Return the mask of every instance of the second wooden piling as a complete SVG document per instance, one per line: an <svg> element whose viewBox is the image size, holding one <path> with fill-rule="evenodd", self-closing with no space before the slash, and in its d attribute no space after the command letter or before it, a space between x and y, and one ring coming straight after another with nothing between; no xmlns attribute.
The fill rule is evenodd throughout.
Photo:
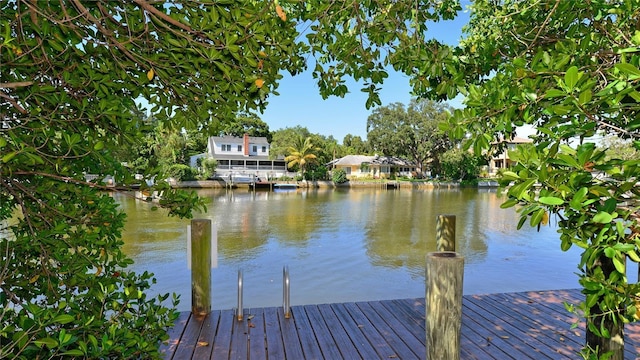
<svg viewBox="0 0 640 360"><path fill-rule="evenodd" d="M211 312L211 248L212 244L211 239L212 235L211 228L211 220L207 219L195 219L191 221L191 255L192 305L192 313L195 315L205 315Z"/></svg>
<svg viewBox="0 0 640 360"><path fill-rule="evenodd" d="M438 215L436 225L436 251L456 251L456 230L456 215Z"/></svg>

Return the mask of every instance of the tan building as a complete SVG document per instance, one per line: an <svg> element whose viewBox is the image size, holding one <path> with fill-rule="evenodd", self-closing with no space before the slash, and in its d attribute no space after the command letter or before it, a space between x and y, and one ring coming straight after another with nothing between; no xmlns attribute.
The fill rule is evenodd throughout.
<svg viewBox="0 0 640 360"><path fill-rule="evenodd" d="M533 143L533 140L527 138L515 137L510 140L504 140L500 143L507 143L504 151L500 153L493 155L489 162L489 176L494 176L501 169L509 168L516 163L510 159L508 153L509 151L515 149L516 145L522 144ZM493 145L497 146L498 142Z"/></svg>
<svg viewBox="0 0 640 360"><path fill-rule="evenodd" d="M344 157L333 161L329 164L332 169L344 169L348 178L368 177L375 178L389 178L391 175L412 177L416 170L416 165L411 162L401 158L385 156L352 155L348 155Z"/></svg>

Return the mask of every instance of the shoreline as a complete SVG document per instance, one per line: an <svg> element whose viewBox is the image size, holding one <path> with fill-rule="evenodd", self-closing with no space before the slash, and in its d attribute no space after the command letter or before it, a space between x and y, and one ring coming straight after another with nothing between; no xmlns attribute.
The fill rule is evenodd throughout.
<svg viewBox="0 0 640 360"><path fill-rule="evenodd" d="M423 182L401 181L392 180L375 182L371 181L361 181L353 180L340 184L336 184L331 181L299 181L292 180L286 181L259 182L255 184L256 189L268 189L275 184L289 184L296 185L300 188L376 188L399 189L439 188L458 188L462 187L459 182L439 182L427 181ZM241 183L229 185L225 182L221 180L197 180L193 181L181 181L183 182L170 181L170 185L175 188L253 188L255 183ZM480 181L476 187L479 188L498 188L497 182L489 180L487 181Z"/></svg>

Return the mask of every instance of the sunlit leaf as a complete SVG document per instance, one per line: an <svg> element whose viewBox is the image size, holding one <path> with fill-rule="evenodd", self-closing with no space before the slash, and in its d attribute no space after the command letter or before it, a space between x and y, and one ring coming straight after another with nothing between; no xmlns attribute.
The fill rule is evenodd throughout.
<svg viewBox="0 0 640 360"><path fill-rule="evenodd" d="M573 66L569 68L565 74L565 84L569 89L573 89L576 85L578 81L580 76L579 75L577 66Z"/></svg>
<svg viewBox="0 0 640 360"><path fill-rule="evenodd" d="M564 200L560 198L556 197L551 197L547 196L549 197L541 197L539 198L539 202L546 205L555 206L564 204Z"/></svg>
<svg viewBox="0 0 640 360"><path fill-rule="evenodd" d="M597 223L609 223L613 220L613 216L610 214L602 211L598 213L593 217L593 221Z"/></svg>

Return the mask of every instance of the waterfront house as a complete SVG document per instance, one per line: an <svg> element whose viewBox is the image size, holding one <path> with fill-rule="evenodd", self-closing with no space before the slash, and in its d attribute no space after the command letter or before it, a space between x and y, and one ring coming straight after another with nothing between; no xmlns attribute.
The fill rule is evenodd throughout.
<svg viewBox="0 0 640 360"><path fill-rule="evenodd" d="M376 155L372 156L364 155L348 155L342 158L337 159L328 164L331 169L343 169L346 173L347 177L351 179L359 178L390 178L393 173L396 176L403 176L412 177L416 172L416 165L412 162L401 158L388 156L380 156Z"/></svg>
<svg viewBox="0 0 640 360"><path fill-rule="evenodd" d="M510 167L516 163L509 158L508 151L515 149L516 146L520 144L526 144L534 142L531 139L518 137L514 137L513 139L509 140L503 140L499 142L494 143L492 147L496 147L499 145L504 145L504 150L499 153L494 153L491 157L489 161L489 176L495 176L500 169L506 169Z"/></svg>
<svg viewBox="0 0 640 360"><path fill-rule="evenodd" d="M208 139L206 153L196 155L191 157L190 162L191 167L197 167L197 160L200 158L214 158L217 162L216 177L227 179L231 177L241 179L249 179L255 177L265 180L269 178L279 178L288 174L284 159L269 159L269 152L270 144L265 137L254 137L246 134L242 137L228 136L213 136Z"/></svg>

